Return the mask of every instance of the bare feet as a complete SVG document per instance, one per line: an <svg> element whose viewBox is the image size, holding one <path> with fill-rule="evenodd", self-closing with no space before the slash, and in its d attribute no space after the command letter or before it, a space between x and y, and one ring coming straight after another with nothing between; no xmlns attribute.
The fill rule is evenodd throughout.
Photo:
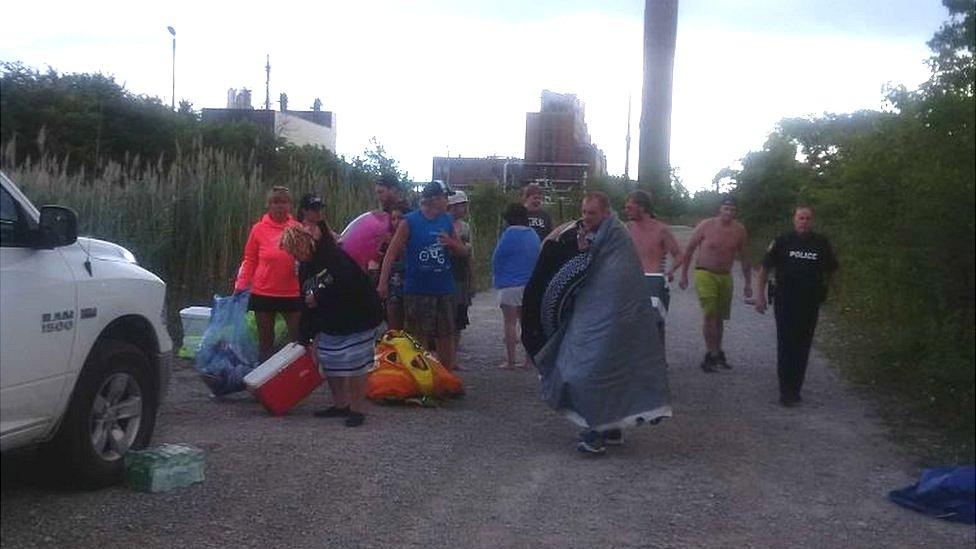
<svg viewBox="0 0 976 549"><path fill-rule="evenodd" d="M499 369L508 370L512 370L515 368L514 364L509 363L505 362L507 363L503 363L498 366Z"/></svg>

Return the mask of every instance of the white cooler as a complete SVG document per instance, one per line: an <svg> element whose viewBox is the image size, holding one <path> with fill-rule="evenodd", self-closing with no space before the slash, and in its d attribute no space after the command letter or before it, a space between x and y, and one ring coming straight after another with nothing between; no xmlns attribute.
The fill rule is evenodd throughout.
<svg viewBox="0 0 976 549"><path fill-rule="evenodd" d="M180 314L184 337L201 337L208 326L211 314L211 307L193 306L181 309Z"/></svg>
<svg viewBox="0 0 976 549"><path fill-rule="evenodd" d="M185 308L180 311L181 322L183 329L183 346L178 353L181 358L193 359L202 339L202 337L209 323L211 312L211 307L194 306Z"/></svg>

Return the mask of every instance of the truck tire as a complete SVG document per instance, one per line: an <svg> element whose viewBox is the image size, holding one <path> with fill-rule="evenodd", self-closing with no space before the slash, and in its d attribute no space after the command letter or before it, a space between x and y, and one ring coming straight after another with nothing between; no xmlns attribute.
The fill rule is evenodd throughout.
<svg viewBox="0 0 976 549"><path fill-rule="evenodd" d="M144 448L151 439L158 406L158 396L148 357L137 347L124 341L106 340L97 344L78 378L67 411L56 435L47 448L49 457L58 462L65 481L83 488L100 488L119 482L124 470L124 455L128 450Z"/></svg>

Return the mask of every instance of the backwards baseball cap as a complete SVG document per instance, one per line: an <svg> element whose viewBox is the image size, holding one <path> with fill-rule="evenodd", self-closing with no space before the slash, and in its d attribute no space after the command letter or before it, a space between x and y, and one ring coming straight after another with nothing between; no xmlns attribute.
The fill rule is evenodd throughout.
<svg viewBox="0 0 976 549"><path fill-rule="evenodd" d="M454 194L450 195L448 200L448 204L451 205L466 203L468 203L468 199L464 191L459 190L454 192Z"/></svg>
<svg viewBox="0 0 976 549"><path fill-rule="evenodd" d="M722 200L720 204L722 205L735 206L737 207L737 203L733 196L727 196L722 199Z"/></svg>
<svg viewBox="0 0 976 549"><path fill-rule="evenodd" d="M426 199L441 196L450 196L456 193L446 184L438 179L426 184L421 192L421 198Z"/></svg>
<svg viewBox="0 0 976 549"><path fill-rule="evenodd" d="M299 204L300 209L316 210L320 209L324 206L324 202L322 198L311 193L303 194Z"/></svg>

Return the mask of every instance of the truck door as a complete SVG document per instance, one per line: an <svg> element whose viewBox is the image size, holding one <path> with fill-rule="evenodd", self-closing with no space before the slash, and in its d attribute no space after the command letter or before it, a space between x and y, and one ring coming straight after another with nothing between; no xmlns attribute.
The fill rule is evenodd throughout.
<svg viewBox="0 0 976 549"><path fill-rule="evenodd" d="M29 246L29 214L5 186L0 186L0 350L2 354L0 370L0 432L3 436L3 446L15 445L16 440L32 438L50 428L60 411L75 338L77 317L77 300L74 280L60 249L34 249Z"/></svg>

